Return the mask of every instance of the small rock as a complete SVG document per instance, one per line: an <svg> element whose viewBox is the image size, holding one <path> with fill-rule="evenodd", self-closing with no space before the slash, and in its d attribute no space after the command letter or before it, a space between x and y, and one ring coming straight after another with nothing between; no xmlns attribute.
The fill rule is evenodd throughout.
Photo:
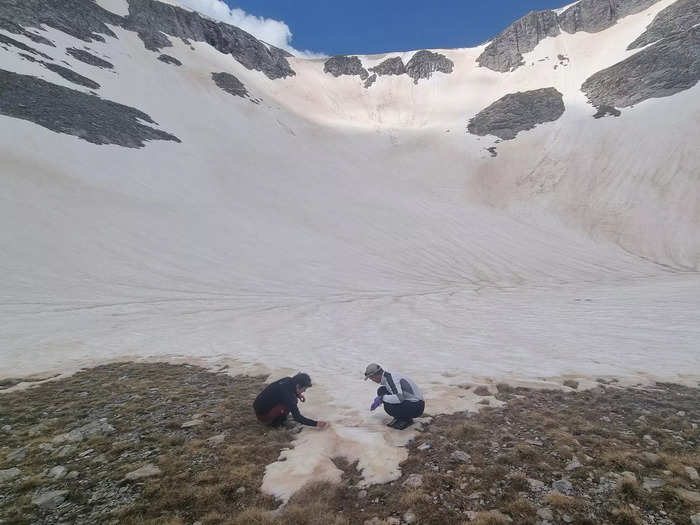
<svg viewBox="0 0 700 525"><path fill-rule="evenodd" d="M384 525L384 521L380 519L380 518L376 516L372 518L364 521L364 525Z"/></svg>
<svg viewBox="0 0 700 525"><path fill-rule="evenodd" d="M698 481L700 478L696 469L692 467L688 466L685 466L684 469L686 473L691 481Z"/></svg>
<svg viewBox="0 0 700 525"><path fill-rule="evenodd" d="M469 495L468 498L474 500L483 498L484 495L483 492L477 491L478 492L474 492Z"/></svg>
<svg viewBox="0 0 700 525"><path fill-rule="evenodd" d="M393 517L388 517L386 520L386 524L389 525L401 525L401 520L398 518L391 516Z"/></svg>
<svg viewBox="0 0 700 525"><path fill-rule="evenodd" d="M49 443L42 443L38 445L38 448L44 452L48 452L53 450L53 446Z"/></svg>
<svg viewBox="0 0 700 525"><path fill-rule="evenodd" d="M686 416L686 412L684 411L679 411L675 414L678 416L682 417Z"/></svg>
<svg viewBox="0 0 700 525"><path fill-rule="evenodd" d="M58 479L62 479L67 473L67 468L63 466L59 465L54 467L49 471L48 476L58 480Z"/></svg>
<svg viewBox="0 0 700 525"><path fill-rule="evenodd" d="M236 494L242 495L243 494L246 492L246 489L243 485L236 490Z"/></svg>
<svg viewBox="0 0 700 525"><path fill-rule="evenodd" d="M691 516L691 524L694 525L700 525L700 513L697 513Z"/></svg>
<svg viewBox="0 0 700 525"><path fill-rule="evenodd" d="M78 471L70 471L66 477L68 479L76 479L79 475Z"/></svg>
<svg viewBox="0 0 700 525"><path fill-rule="evenodd" d="M450 456L452 460L466 463L470 461L471 459L470 455L460 450L458 450L453 452Z"/></svg>
<svg viewBox="0 0 700 525"><path fill-rule="evenodd" d="M656 447L659 445L658 441L654 440L650 435L647 434L643 436L643 440L648 444L652 446Z"/></svg>
<svg viewBox="0 0 700 525"><path fill-rule="evenodd" d="M576 457L574 457L573 460L568 463L565 467L567 471L571 471L579 468L583 466L582 465Z"/></svg>
<svg viewBox="0 0 700 525"><path fill-rule="evenodd" d="M419 487L423 485L423 479L422 475L418 474L412 474L403 482L403 486L413 488Z"/></svg>
<svg viewBox="0 0 700 525"><path fill-rule="evenodd" d="M363 489L358 492L358 497L361 499L363 499L367 497L368 493L367 491Z"/></svg>
<svg viewBox="0 0 700 525"><path fill-rule="evenodd" d="M650 490L662 487L665 485L665 481L659 478L655 478L645 477L643 481L643 485L642 485L645 490Z"/></svg>
<svg viewBox="0 0 700 525"><path fill-rule="evenodd" d="M682 499L688 503L696 505L700 503L700 492L692 491L680 488L676 488L675 491L678 496Z"/></svg>
<svg viewBox="0 0 700 525"><path fill-rule="evenodd" d="M573 522L573 518L569 515L567 514L563 514L562 516L562 520L567 523L571 523Z"/></svg>
<svg viewBox="0 0 700 525"><path fill-rule="evenodd" d="M466 518L470 521L474 521L477 517L477 512L473 511L467 511L464 513Z"/></svg>
<svg viewBox="0 0 700 525"><path fill-rule="evenodd" d="M54 456L58 458L63 458L73 454L77 449L78 448L74 445L68 444L69 445L65 445L60 448L55 452Z"/></svg>
<svg viewBox="0 0 700 525"><path fill-rule="evenodd" d="M67 490L56 490L37 495L32 498L32 504L33 504L43 509L47 510L55 508L64 501L68 492Z"/></svg>
<svg viewBox="0 0 700 525"><path fill-rule="evenodd" d="M410 525L416 522L417 518L415 514L411 511L408 511L403 514L403 520L406 524Z"/></svg>
<svg viewBox="0 0 700 525"><path fill-rule="evenodd" d="M207 443L211 445L218 445L224 442L226 436L225 432L221 434L217 435L211 437L207 439Z"/></svg>
<svg viewBox="0 0 700 525"><path fill-rule="evenodd" d="M545 483L541 481L532 478L528 478L527 481L530 487L530 490L535 491L540 491L544 490L545 486Z"/></svg>
<svg viewBox="0 0 700 525"><path fill-rule="evenodd" d="M660 460L660 456L656 454L649 452L643 452L642 455L645 461L653 465L653 464L657 464Z"/></svg>
<svg viewBox="0 0 700 525"><path fill-rule="evenodd" d="M543 442L538 439L533 439L531 440L525 440L526 443L535 446L539 446L539 447L543 446Z"/></svg>
<svg viewBox="0 0 700 525"><path fill-rule="evenodd" d="M94 452L94 449L89 449L85 451L84 451L79 454L79 458L80 456L82 458L87 456L93 452Z"/></svg>
<svg viewBox="0 0 700 525"><path fill-rule="evenodd" d="M552 489L561 493L569 495L573 493L573 487L570 481L563 479L559 479L561 480L556 480L552 482Z"/></svg>
<svg viewBox="0 0 700 525"><path fill-rule="evenodd" d="M130 481L132 481L148 477L156 476L161 474L161 470L157 467L152 464L148 464L144 466L127 474L124 479Z"/></svg>
<svg viewBox="0 0 700 525"><path fill-rule="evenodd" d="M7 461L12 462L20 462L24 460L26 456L27 450L26 448L20 448L8 453L6 457Z"/></svg>
<svg viewBox="0 0 700 525"><path fill-rule="evenodd" d="M542 519L545 520L549 521L553 520L553 515L552 511L548 508L541 508L537 510L537 516Z"/></svg>
<svg viewBox="0 0 700 525"><path fill-rule="evenodd" d="M198 426L204 423L202 420L198 419L194 419L189 421L182 424L180 428L189 428L193 427Z"/></svg>
<svg viewBox="0 0 700 525"><path fill-rule="evenodd" d="M12 430L12 426L10 425L5 425L1 427L1 429L2 431L9 434Z"/></svg>
<svg viewBox="0 0 700 525"><path fill-rule="evenodd" d="M577 381L570 379L563 381L563 385L573 389L575 390L578 389L579 383Z"/></svg>
<svg viewBox="0 0 700 525"><path fill-rule="evenodd" d="M20 475L21 473L20 469L16 468L12 468L4 470L0 470L0 483L11 480Z"/></svg>
<svg viewBox="0 0 700 525"><path fill-rule="evenodd" d="M475 388L474 392L476 395L483 396L487 396L492 395L487 387L482 385L476 388Z"/></svg>
<svg viewBox="0 0 700 525"><path fill-rule="evenodd" d="M428 450L432 448L432 446L431 444L426 442L417 447L418 450L423 451Z"/></svg>

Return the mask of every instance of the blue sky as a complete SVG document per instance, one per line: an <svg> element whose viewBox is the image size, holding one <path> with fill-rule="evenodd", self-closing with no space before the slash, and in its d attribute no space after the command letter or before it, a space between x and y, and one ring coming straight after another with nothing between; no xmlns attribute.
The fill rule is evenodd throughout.
<svg viewBox="0 0 700 525"><path fill-rule="evenodd" d="M239 8L251 15L283 21L288 25L293 35L291 45L297 49L311 50L328 54L366 54L426 48L448 48L473 46L491 38L515 20L530 11L561 7L573 0L494 0L490 1L472 0L427 1L405 0L356 0L352 2L342 2L335 0L226 0L230 8Z"/></svg>

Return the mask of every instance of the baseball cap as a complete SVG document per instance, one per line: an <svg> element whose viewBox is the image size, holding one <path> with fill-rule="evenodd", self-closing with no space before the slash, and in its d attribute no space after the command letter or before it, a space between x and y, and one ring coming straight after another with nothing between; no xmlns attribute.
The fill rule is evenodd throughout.
<svg viewBox="0 0 700 525"><path fill-rule="evenodd" d="M366 367L365 374L365 380L366 380L370 377L375 375L383 371L382 367L379 365L375 363L371 363Z"/></svg>

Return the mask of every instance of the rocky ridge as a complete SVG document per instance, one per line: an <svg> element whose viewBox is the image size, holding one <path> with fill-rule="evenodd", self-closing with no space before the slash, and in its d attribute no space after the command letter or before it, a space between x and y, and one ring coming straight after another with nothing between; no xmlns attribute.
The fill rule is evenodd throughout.
<svg viewBox="0 0 700 525"><path fill-rule="evenodd" d="M156 51L173 45L167 35L187 41L198 41L207 43L222 53L229 54L248 69L262 71L270 80L295 75L287 60L289 53L263 43L248 33L236 27L206 18L195 12L153 0L129 0L129 16L122 17L104 9L91 0L25 0L21 2L3 2L0 6L0 28L16 34L33 35L27 28L41 29L43 25L55 28L85 42L104 41L105 37L118 38L109 26L117 26L137 33L148 50Z"/></svg>
<svg viewBox="0 0 700 525"><path fill-rule="evenodd" d="M493 39L477 59L479 65L498 72L509 72L523 65L523 54L532 51L545 37L556 37L562 31L573 33L580 31L599 32L612 26L621 18L642 11L659 0L581 0L558 15L553 10L539 11L532 11L512 24Z"/></svg>

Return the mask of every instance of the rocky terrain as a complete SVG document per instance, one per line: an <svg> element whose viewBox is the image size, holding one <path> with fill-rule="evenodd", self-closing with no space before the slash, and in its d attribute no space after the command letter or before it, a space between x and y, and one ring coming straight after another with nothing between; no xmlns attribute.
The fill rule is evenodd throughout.
<svg viewBox="0 0 700 525"><path fill-rule="evenodd" d="M661 383L650 387L620 388L614 381L600 380L598 388L578 393L576 381L567 381L567 391L536 391L504 385L462 386L483 397L481 411L438 416L421 428L402 467L402 478L388 484L363 487L358 471L340 456L333 460L345 473L341 484L315 483L298 492L285 507L258 491L266 463L272 463L300 428L293 424L281 430L269 430L256 423L250 406L262 379L231 375L227 369L214 372L187 365L118 363L85 370L69 378L44 383L24 391L0 395L0 520L6 524L102 523L297 524L353 524L376 525L471 523L479 525L536 524L575 524L668 525L700 522L699 390Z"/></svg>
<svg viewBox="0 0 700 525"><path fill-rule="evenodd" d="M58 29L85 42L104 41L105 37L116 38L116 34L107 26L111 25L136 32L148 50L157 51L173 45L167 35L187 41L205 42L221 52L232 56L246 68L263 72L270 79L283 78L295 74L287 61L288 53L272 46L268 46L239 28L203 17L196 12L153 0L129 0L129 16L122 17L104 9L91 0L30 0L19 2L4 2L0 6L0 28L45 42L48 40L27 29L41 29L42 25Z"/></svg>

